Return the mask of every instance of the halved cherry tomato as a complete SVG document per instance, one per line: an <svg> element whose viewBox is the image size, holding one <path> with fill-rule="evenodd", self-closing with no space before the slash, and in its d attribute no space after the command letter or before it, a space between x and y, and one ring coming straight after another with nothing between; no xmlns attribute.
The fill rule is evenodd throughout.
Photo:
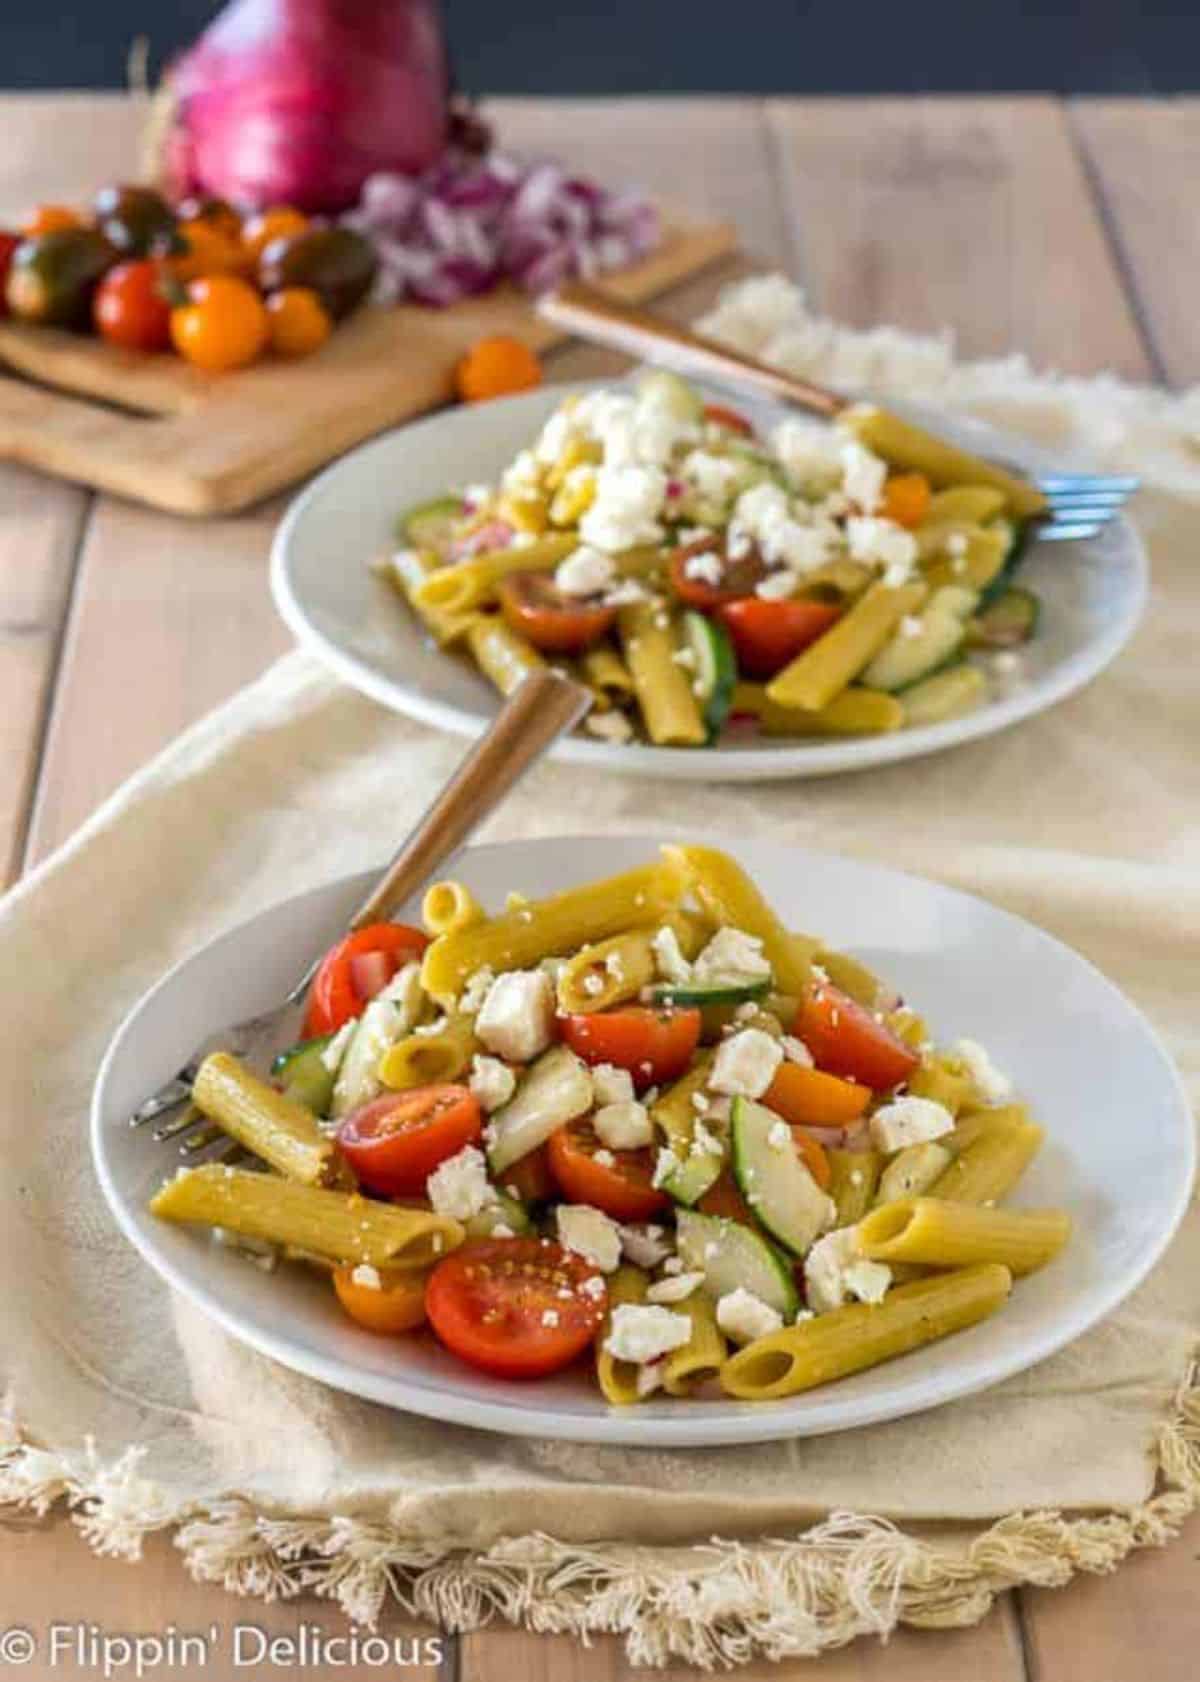
<svg viewBox="0 0 1200 1682"><path fill-rule="evenodd" d="M610 1063L630 1071L636 1088L641 1089L674 1079L684 1071L700 1039L702 1013L696 1008L682 1008L630 1006L606 1012L564 1015L560 1020L563 1041L588 1064Z"/></svg>
<svg viewBox="0 0 1200 1682"><path fill-rule="evenodd" d="M441 1162L481 1138L483 1116L478 1102L465 1086L447 1084L422 1087L378 1097L350 1112L339 1126L337 1137L339 1146L362 1185L386 1197L408 1197L423 1194L427 1178Z"/></svg>
<svg viewBox="0 0 1200 1682"><path fill-rule="evenodd" d="M834 604L810 599L767 601L752 596L723 604L717 610L717 616L728 629L737 655L740 672L752 678L769 679L780 671L807 646L816 640L840 617L841 609Z"/></svg>
<svg viewBox="0 0 1200 1682"><path fill-rule="evenodd" d="M561 654L579 652L604 636L615 621L617 608L598 603L592 605L566 597L548 576L532 572L518 572L500 580L497 587L503 616L510 626L543 652Z"/></svg>
<svg viewBox="0 0 1200 1682"><path fill-rule="evenodd" d="M420 930L402 924L380 923L367 926L344 938L327 953L316 972L310 991L304 1034L306 1038L335 1033L350 1019L360 1014L372 994L360 991L355 982L355 959L376 952L383 954L392 966L379 985L384 985L404 964L420 956L428 944L428 937ZM364 977L360 964L356 969L360 980Z"/></svg>
<svg viewBox="0 0 1200 1682"><path fill-rule="evenodd" d="M593 1205L618 1221L646 1221L669 1204L667 1195L653 1186L654 1154L649 1148L611 1151L599 1162L596 1155L602 1148L589 1120L585 1117L557 1130L548 1141L549 1165L566 1201Z"/></svg>
<svg viewBox="0 0 1200 1682"><path fill-rule="evenodd" d="M710 403L704 405L703 414L706 421L711 422L744 437L752 438L755 434L755 428L749 420L734 409L723 405Z"/></svg>
<svg viewBox="0 0 1200 1682"><path fill-rule="evenodd" d="M161 264L153 260L133 260L118 264L104 276L95 294L93 312L96 327L105 339L124 348L153 351L167 349L170 343L170 304L163 291L163 276Z"/></svg>
<svg viewBox="0 0 1200 1682"><path fill-rule="evenodd" d="M424 1299L426 1278L422 1271L398 1269L381 1270L379 1287L356 1282L354 1276L359 1270L355 1265L344 1265L334 1270L333 1284L340 1303L349 1316L366 1329L380 1335L394 1335L410 1331L423 1323L426 1317Z"/></svg>
<svg viewBox="0 0 1200 1682"><path fill-rule="evenodd" d="M929 480L921 472L890 475L885 485L881 512L883 516L906 527L914 527L920 524L928 510L932 494Z"/></svg>
<svg viewBox="0 0 1200 1682"><path fill-rule="evenodd" d="M725 603L752 596L756 586L765 575L765 569L756 549L738 560L728 559L713 541L700 539L675 551L670 558L668 569L671 590L682 602L703 612L710 612ZM723 569L721 583L715 585L701 578L688 576L686 563L694 557L714 552L721 554Z"/></svg>
<svg viewBox="0 0 1200 1682"><path fill-rule="evenodd" d="M831 1184L832 1174L831 1166L826 1151L820 1142L814 1138L803 1128L793 1126L791 1130L793 1141L798 1153L817 1185L823 1190L827 1190Z"/></svg>
<svg viewBox="0 0 1200 1682"><path fill-rule="evenodd" d="M753 1213L744 1198L730 1170L726 1166L715 1181L697 1202L696 1207L702 1214L734 1220L753 1229L756 1223Z"/></svg>
<svg viewBox="0 0 1200 1682"><path fill-rule="evenodd" d="M528 1237L469 1243L436 1265L426 1285L426 1310L437 1339L467 1363L487 1372L512 1379L535 1379L568 1365L589 1348L604 1319L608 1301L602 1275L580 1256L549 1240Z"/></svg>
<svg viewBox="0 0 1200 1682"><path fill-rule="evenodd" d="M830 984L821 981L805 995L792 1030L807 1045L819 1069L854 1080L876 1091L887 1090L907 1079L919 1062L918 1054L860 1004Z"/></svg>
<svg viewBox="0 0 1200 1682"><path fill-rule="evenodd" d="M542 1145L514 1162L498 1177L503 1188L524 1204L539 1203L549 1200L557 1189L549 1164L547 1147Z"/></svg>
<svg viewBox="0 0 1200 1682"><path fill-rule="evenodd" d="M846 1126L858 1119L865 1109L871 1094L867 1086L843 1079L825 1071L786 1061L779 1067L762 1100L765 1105L792 1125L838 1128Z"/></svg>

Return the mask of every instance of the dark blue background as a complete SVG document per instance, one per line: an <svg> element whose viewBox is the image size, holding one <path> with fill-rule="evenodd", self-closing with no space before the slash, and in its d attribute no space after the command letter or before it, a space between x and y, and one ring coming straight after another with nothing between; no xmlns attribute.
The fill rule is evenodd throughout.
<svg viewBox="0 0 1200 1682"><path fill-rule="evenodd" d="M1051 8L1019 0L772 0L594 0L587 6L549 0L445 0L460 82L468 89L502 93L1016 91L1155 93L1200 88L1200 11L1187 0L1141 4L1133 0L1061 0ZM121 86L129 43L137 34L148 34L157 60L188 41L218 8L213 0L97 0L68 9L21 0L4 0L0 32L0 88Z"/></svg>

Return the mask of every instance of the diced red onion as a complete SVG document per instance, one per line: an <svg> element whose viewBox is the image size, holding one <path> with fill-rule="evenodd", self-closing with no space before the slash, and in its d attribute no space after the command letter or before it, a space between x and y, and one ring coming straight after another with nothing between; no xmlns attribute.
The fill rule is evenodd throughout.
<svg viewBox="0 0 1200 1682"><path fill-rule="evenodd" d="M506 520L494 519L486 522L467 537L460 540L453 545L453 556L456 560L468 558L474 554L510 547L516 531Z"/></svg>

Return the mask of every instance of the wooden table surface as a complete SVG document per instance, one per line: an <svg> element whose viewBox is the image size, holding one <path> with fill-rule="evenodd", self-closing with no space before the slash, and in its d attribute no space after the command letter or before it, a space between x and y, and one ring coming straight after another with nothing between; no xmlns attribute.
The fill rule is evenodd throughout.
<svg viewBox="0 0 1200 1682"><path fill-rule="evenodd" d="M736 220L749 258L799 277L817 306L845 322L953 330L967 356L1023 351L1037 364L1183 385L1200 378L1200 222L1193 213L1200 166L1200 103L1030 99L510 101L494 106L506 144L525 151L552 151L613 181L639 180L679 202ZM9 880L47 856L131 772L196 718L263 670L289 643L268 599L265 557L282 502L222 522L188 523L0 464L0 850ZM979 1627L949 1634L902 1631L885 1647L866 1641L816 1661L752 1667L747 1676L846 1682L1128 1682L1193 1682L1200 1639L1200 1520L1169 1549L1142 1553L1114 1576L1005 1596ZM92 1557L63 1518L0 1535L0 1626L89 1619L112 1631L206 1628L244 1618L286 1635L308 1620L335 1634L339 1615L311 1602L264 1609L190 1582L166 1540L138 1568ZM0 98L0 219L42 198L72 198L133 171L140 114L116 96L70 95ZM498 1629L444 1644L443 1682L603 1682L629 1674L616 1640L592 1646ZM552 378L607 373L621 364L607 354L572 346L553 358ZM683 319L705 306L729 271L690 285L670 303ZM367 1676L371 1670L312 1668L311 1676ZM60 1662L55 1677L92 1674Z"/></svg>

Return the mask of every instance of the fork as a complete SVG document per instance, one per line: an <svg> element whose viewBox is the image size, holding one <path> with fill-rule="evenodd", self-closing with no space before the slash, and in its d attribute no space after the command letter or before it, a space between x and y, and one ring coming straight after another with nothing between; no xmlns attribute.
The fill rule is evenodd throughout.
<svg viewBox="0 0 1200 1682"><path fill-rule="evenodd" d="M563 734L584 718L592 703L592 692L547 667L529 672L508 698L485 734L475 743L406 839L346 926L348 933L382 919L411 896L501 802L529 767ZM205 1040L182 1067L132 1114L129 1125L137 1128L156 1121L155 1141L180 1140L180 1154L192 1157L218 1140L225 1140L224 1156L240 1149L203 1118L190 1102L193 1079L207 1053L221 1048L251 1064L262 1063L298 1037L302 1004L321 957L318 953L278 1007L231 1026Z"/></svg>
<svg viewBox="0 0 1200 1682"><path fill-rule="evenodd" d="M648 361L750 389L832 419L851 405L853 400L825 387L792 376L726 346L664 320L584 282L570 282L543 296L537 308L546 319L584 338ZM1038 516L1037 538L1043 541L1066 541L1093 537L1117 515L1141 482L1135 476L1055 473L1026 477L1043 495L1046 509Z"/></svg>

